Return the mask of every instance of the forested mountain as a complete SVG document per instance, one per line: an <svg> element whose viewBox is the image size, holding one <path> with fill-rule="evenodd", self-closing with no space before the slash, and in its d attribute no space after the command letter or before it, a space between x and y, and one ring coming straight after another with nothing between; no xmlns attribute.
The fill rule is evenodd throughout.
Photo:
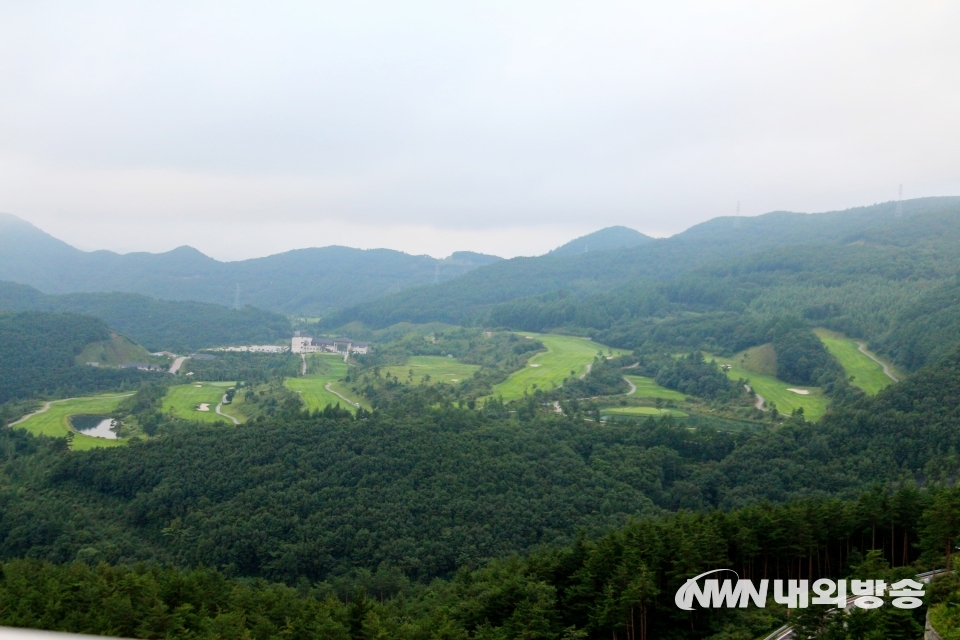
<svg viewBox="0 0 960 640"><path fill-rule="evenodd" d="M622 226L612 226L575 239L551 251L546 255L573 255L595 251L601 251L642 245L652 240L652 238L632 229Z"/></svg>
<svg viewBox="0 0 960 640"><path fill-rule="evenodd" d="M183 353L198 349L225 345L271 343L291 336L290 321L284 316L247 306L236 311L219 305L195 302L178 302L155 300L142 295L125 293L80 293L60 295L46 295L29 286L0 281L0 311L16 311L31 310L64 313L81 314L98 318L111 327L152 351L166 350Z"/></svg>
<svg viewBox="0 0 960 640"><path fill-rule="evenodd" d="M241 286L241 303L287 314L316 315L420 284L449 280L473 269L500 260L495 257L469 252L457 252L442 260L384 249L363 250L337 246L295 250L262 258L233 262L219 262L186 245L162 254L139 253L119 254L108 251L84 252L56 239L15 216L0 213L0 279L30 285L46 293L57 294L76 292L131 292L168 300L188 300L229 305L233 304L236 286Z"/></svg>
<svg viewBox="0 0 960 640"><path fill-rule="evenodd" d="M886 247L915 248L920 243L936 240L938 234L960 228L960 197L914 199L898 204L893 202L836 212L809 214L775 212L752 218L719 217L666 239L655 239L636 247L566 256L551 255L507 260L478 269L453 281L410 289L399 295L392 295L329 315L324 321L329 328L359 320L374 329L400 322L478 322L486 320L493 306L523 297L561 291L576 297L609 292L620 287L635 287L644 280L665 281L695 269L715 265L721 269L730 262L765 251L773 257L788 246L820 247L867 246L882 253Z"/></svg>
<svg viewBox="0 0 960 640"><path fill-rule="evenodd" d="M61 397L98 391L136 387L149 375L136 370L109 369L76 365L75 358L87 344L110 339L110 328L98 319L71 314L56 314L37 312L0 313L0 404L9 400L43 396Z"/></svg>

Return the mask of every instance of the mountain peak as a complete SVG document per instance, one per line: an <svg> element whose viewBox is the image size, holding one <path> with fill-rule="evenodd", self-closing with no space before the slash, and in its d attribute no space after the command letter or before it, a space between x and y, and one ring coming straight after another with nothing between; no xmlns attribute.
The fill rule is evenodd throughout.
<svg viewBox="0 0 960 640"><path fill-rule="evenodd" d="M577 238L549 252L548 255L562 256L584 253L591 251L602 251L637 246L652 241L653 239L633 229L623 226L611 226Z"/></svg>

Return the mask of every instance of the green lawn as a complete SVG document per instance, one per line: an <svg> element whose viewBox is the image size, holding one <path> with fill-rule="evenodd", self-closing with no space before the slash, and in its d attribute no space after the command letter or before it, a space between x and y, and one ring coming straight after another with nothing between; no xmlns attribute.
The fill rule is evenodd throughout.
<svg viewBox="0 0 960 640"><path fill-rule="evenodd" d="M409 372L413 371L412 384L420 384L425 375L430 375L430 381L434 383L440 382L455 384L460 381L472 377L475 371L479 370L480 366L461 363L455 359L439 356L413 356L408 359L407 363L401 366L390 366L382 369L385 374L395 375L403 382L410 381Z"/></svg>
<svg viewBox="0 0 960 640"><path fill-rule="evenodd" d="M69 421L70 416L85 414L94 415L109 415L126 395L112 394L71 399L62 401L55 401L46 412L36 415L17 425L16 428L22 428L36 435L44 435L63 438L69 431L74 433L73 450L85 450L100 447L110 447L125 444L126 440L120 439L114 440L83 435L71 428Z"/></svg>
<svg viewBox="0 0 960 640"><path fill-rule="evenodd" d="M642 397L659 398L682 401L685 399L684 394L676 391L659 386L650 378L633 375L626 376L637 388L636 392L630 395L636 397Z"/></svg>
<svg viewBox="0 0 960 640"><path fill-rule="evenodd" d="M215 413L215 407L220 403L227 389L234 386L235 382L208 382L204 381L171 387L163 401L162 408L164 413L172 412L179 417L185 419L212 422L220 421L233 424L226 418ZM244 417L237 411L230 412L229 405L224 409L224 413L228 412L242 422ZM207 411L199 411L200 404L207 404Z"/></svg>
<svg viewBox="0 0 960 640"><path fill-rule="evenodd" d="M661 416L665 415L677 417L686 417L688 414L678 410L670 409L658 409L654 407L647 407L638 406L634 407L610 407L601 409L601 415L617 415L640 416Z"/></svg>
<svg viewBox="0 0 960 640"><path fill-rule="evenodd" d="M742 378L748 379L752 388L763 397L768 405L773 401L780 413L789 414L796 408L803 407L804 411L804 417L809 421L816 421L825 413L827 402L820 387L804 387L786 383L774 377L757 373L743 368L739 363L742 354L738 354L732 358L725 358L704 354L709 359L714 359L720 364L728 364L732 365L727 374L731 379L736 380ZM809 395L802 395L787 390L791 388L810 391Z"/></svg>
<svg viewBox="0 0 960 640"><path fill-rule="evenodd" d="M338 404L343 408L354 410L354 408L339 397L325 388L328 383L337 391L354 402L358 402L363 407L369 409L368 403L337 381L346 375L348 367L341 356L333 354L327 355L313 354L307 357L308 367L308 376L296 378L287 378L284 383L286 387L300 394L308 410L324 409L328 404L334 406Z"/></svg>
<svg viewBox="0 0 960 640"><path fill-rule="evenodd" d="M842 334L825 329L819 328L815 332L829 351L840 363L848 376L854 376L852 383L868 394L873 395L893 383L892 379L883 373L882 366L858 350L858 342ZM889 364L891 373L899 379L904 377Z"/></svg>
<svg viewBox="0 0 960 640"><path fill-rule="evenodd" d="M522 398L525 390L529 393L534 392L534 387L549 390L561 384L564 378L569 377L572 371L578 376L583 375L599 350L608 355L608 347L583 338L566 336L520 332L521 337L530 336L540 340L547 348L546 352L539 353L530 358L525 368L512 374L508 379L493 388L492 397L502 396L505 402ZM614 356L629 352L615 349Z"/></svg>

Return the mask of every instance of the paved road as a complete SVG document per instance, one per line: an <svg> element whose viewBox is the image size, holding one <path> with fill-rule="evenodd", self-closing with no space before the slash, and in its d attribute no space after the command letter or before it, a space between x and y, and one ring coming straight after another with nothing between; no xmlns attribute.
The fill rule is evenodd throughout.
<svg viewBox="0 0 960 640"><path fill-rule="evenodd" d="M759 394L755 394L756 401L755 406L758 410L765 411L764 404L765 406L765 399ZM744 385L744 388L749 392L753 389L748 385Z"/></svg>
<svg viewBox="0 0 960 640"><path fill-rule="evenodd" d="M890 372L888 365L867 351L864 343L857 342L859 351L877 363L881 365L884 373L886 375L894 382L899 382L899 379Z"/></svg>
<svg viewBox="0 0 960 640"><path fill-rule="evenodd" d="M634 394L637 390L637 388L635 384L625 376L624 377L624 378L630 386L630 391L623 395L630 395Z"/></svg>
<svg viewBox="0 0 960 640"><path fill-rule="evenodd" d="M217 414L229 419L236 425L240 424L239 420L230 415L226 414L221 411L222 405L228 401L225 393L220 402L217 406L215 410Z"/></svg>
<svg viewBox="0 0 960 640"><path fill-rule="evenodd" d="M345 401L350 405L356 408L360 408L360 405L351 401L341 394L332 389L331 386L332 383L328 383L324 386L326 390L336 395Z"/></svg>
<svg viewBox="0 0 960 640"><path fill-rule="evenodd" d="M168 372L175 375L179 370L183 364L183 362L190 356L183 356L176 358Z"/></svg>
<svg viewBox="0 0 960 640"><path fill-rule="evenodd" d="M302 363L301 368L301 375L304 376L306 375L307 367L307 365L304 354L301 354Z"/></svg>

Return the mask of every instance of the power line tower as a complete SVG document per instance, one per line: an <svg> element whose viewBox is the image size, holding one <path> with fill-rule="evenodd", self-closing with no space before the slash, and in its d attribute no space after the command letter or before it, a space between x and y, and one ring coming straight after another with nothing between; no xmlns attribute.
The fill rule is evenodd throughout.
<svg viewBox="0 0 960 640"><path fill-rule="evenodd" d="M736 215L734 223L734 228L740 229L740 201L737 201Z"/></svg>
<svg viewBox="0 0 960 640"><path fill-rule="evenodd" d="M899 184L898 197L895 214L895 217L898 218L902 217L902 200L903 184Z"/></svg>
<svg viewBox="0 0 960 640"><path fill-rule="evenodd" d="M240 308L240 288L239 283L236 283L235 288L234 305L234 309L239 310Z"/></svg>

